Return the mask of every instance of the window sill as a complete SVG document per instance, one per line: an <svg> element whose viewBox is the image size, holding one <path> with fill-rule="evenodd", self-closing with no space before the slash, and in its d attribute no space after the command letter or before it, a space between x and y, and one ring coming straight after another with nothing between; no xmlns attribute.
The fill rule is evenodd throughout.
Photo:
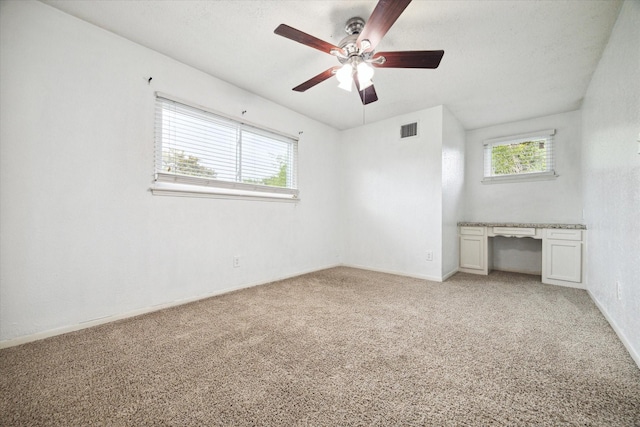
<svg viewBox="0 0 640 427"><path fill-rule="evenodd" d="M508 175L489 177L485 177L481 182L484 184L495 184L506 183L525 182L538 181L549 180L553 180L560 176L553 172L533 173L517 175Z"/></svg>
<svg viewBox="0 0 640 427"><path fill-rule="evenodd" d="M275 202L298 202L300 199L294 194L273 193L261 191L254 191L229 188L221 188L163 182L154 182L150 188L151 193L156 196L192 197L201 198L214 198L244 200L251 200Z"/></svg>

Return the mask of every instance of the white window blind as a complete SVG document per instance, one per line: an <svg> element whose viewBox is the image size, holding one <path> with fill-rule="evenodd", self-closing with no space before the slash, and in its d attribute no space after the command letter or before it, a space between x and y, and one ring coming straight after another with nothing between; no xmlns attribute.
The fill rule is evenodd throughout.
<svg viewBox="0 0 640 427"><path fill-rule="evenodd" d="M555 168L554 143L553 138L556 129L551 129L531 133L491 139L484 141L484 177L483 182L500 182L518 180L552 179L556 177Z"/></svg>
<svg viewBox="0 0 640 427"><path fill-rule="evenodd" d="M297 140L275 132L251 126L196 106L186 104L169 98L158 93L156 97L155 128L156 149L155 154L155 182L171 182L185 185L228 189L235 189L246 195L252 192L285 196L296 198L298 194L296 183L297 163Z"/></svg>

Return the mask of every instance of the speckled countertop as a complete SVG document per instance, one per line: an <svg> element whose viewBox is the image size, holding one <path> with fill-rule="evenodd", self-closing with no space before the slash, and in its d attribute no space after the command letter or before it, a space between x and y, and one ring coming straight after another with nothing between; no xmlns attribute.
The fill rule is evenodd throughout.
<svg viewBox="0 0 640 427"><path fill-rule="evenodd" d="M506 227L529 228L539 228L562 229L580 229L585 230L587 225L581 224L571 224L549 223L511 223L503 222L505 223L493 222L458 222L457 226L465 226L488 227Z"/></svg>

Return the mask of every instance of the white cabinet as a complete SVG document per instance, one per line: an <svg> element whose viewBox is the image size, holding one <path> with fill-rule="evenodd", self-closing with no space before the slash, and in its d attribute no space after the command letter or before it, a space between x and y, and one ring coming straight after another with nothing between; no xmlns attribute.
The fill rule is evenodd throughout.
<svg viewBox="0 0 640 427"><path fill-rule="evenodd" d="M472 225L459 225L459 271L474 274L487 275L492 269L493 238L500 236L516 238L528 238L542 240L542 282L546 284L583 288L585 231L581 229L567 228L544 228L544 225L536 226L501 225L473 223Z"/></svg>
<svg viewBox="0 0 640 427"><path fill-rule="evenodd" d="M460 262L459 271L480 274L488 274L488 252L486 231L485 227L460 227L459 244L460 242Z"/></svg>
<svg viewBox="0 0 640 427"><path fill-rule="evenodd" d="M581 230L552 229L545 229L543 241L542 278L543 283L567 286L579 286L582 282L583 258L583 234Z"/></svg>
<svg viewBox="0 0 640 427"><path fill-rule="evenodd" d="M485 246L483 237L477 236L464 236L460 236L460 267L470 269L481 270L485 270L484 256Z"/></svg>

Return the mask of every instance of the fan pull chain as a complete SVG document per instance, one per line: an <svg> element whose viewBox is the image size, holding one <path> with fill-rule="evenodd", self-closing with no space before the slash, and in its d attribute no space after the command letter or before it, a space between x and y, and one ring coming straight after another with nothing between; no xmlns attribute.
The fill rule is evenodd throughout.
<svg viewBox="0 0 640 427"><path fill-rule="evenodd" d="M366 91L364 91L362 92L363 100L362 106L363 110L362 109L363 125L367 124L366 123L366 114L365 116L366 108Z"/></svg>

